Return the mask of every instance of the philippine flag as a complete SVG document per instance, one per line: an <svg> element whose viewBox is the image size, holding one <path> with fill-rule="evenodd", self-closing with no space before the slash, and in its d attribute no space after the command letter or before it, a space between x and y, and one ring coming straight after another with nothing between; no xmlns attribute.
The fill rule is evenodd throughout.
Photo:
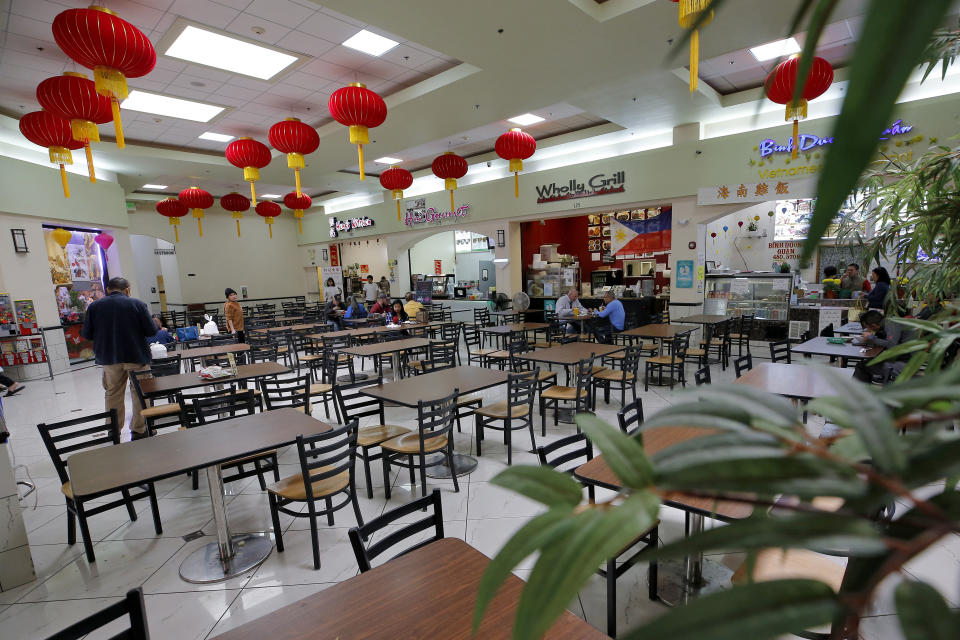
<svg viewBox="0 0 960 640"><path fill-rule="evenodd" d="M611 254L618 255L640 254L667 250L671 248L672 209L664 207L658 216L643 220L619 221L611 217L610 221L611 231Z"/></svg>

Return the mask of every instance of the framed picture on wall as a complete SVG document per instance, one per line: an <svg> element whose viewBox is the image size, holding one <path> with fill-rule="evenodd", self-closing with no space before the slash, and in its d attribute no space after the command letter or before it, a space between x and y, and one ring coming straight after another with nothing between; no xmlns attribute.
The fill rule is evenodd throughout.
<svg viewBox="0 0 960 640"><path fill-rule="evenodd" d="M597 225L601 224L601 216L598 214L588 214L588 225Z"/></svg>
<svg viewBox="0 0 960 640"><path fill-rule="evenodd" d="M707 260L709 261L705 261L705 265L706 273L709 273L716 270L716 265L715 261L711 260Z"/></svg>
<svg viewBox="0 0 960 640"><path fill-rule="evenodd" d="M326 261L329 259L328 256L328 250L325 248L323 248L322 251L322 260Z"/></svg>

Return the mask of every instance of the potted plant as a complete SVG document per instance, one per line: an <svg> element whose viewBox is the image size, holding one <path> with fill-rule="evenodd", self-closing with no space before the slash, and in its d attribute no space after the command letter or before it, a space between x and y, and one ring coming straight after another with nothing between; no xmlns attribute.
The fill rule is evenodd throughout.
<svg viewBox="0 0 960 640"><path fill-rule="evenodd" d="M757 221L750 221L748 225L748 231L751 232L755 232L759 229Z"/></svg>
<svg viewBox="0 0 960 640"><path fill-rule="evenodd" d="M823 298L836 299L838 296L840 289L840 279L824 279L822 282Z"/></svg>

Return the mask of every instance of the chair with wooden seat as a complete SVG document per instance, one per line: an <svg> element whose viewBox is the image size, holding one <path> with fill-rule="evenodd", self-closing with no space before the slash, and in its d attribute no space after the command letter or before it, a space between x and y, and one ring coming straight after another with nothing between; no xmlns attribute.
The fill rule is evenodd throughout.
<svg viewBox="0 0 960 640"><path fill-rule="evenodd" d="M591 399L592 380L594 368L593 363L593 353L590 358L581 360L577 363L574 375L575 386L553 385L540 394L540 411L541 417L542 435L546 436L546 414L551 404L554 409L554 425L559 425L559 417L560 403L573 403L573 413L588 412L592 406Z"/></svg>
<svg viewBox="0 0 960 640"><path fill-rule="evenodd" d="M405 375L420 375L425 372L425 364L429 361L432 370L456 366L456 348L454 342L432 342L427 349L424 359L406 361L403 366Z"/></svg>
<svg viewBox="0 0 960 640"><path fill-rule="evenodd" d="M627 571L640 561L644 560L650 549L656 549L658 542L658 523L640 534L606 561L603 567L597 569L596 573L604 578L606 583L607 612L607 636L616 637L616 581ZM593 449L589 440L583 433L576 433L537 449L541 465L572 474L575 469L593 459ZM657 561L651 561L648 567L648 592L650 600L657 600ZM588 495L590 503L594 502L594 486L587 485Z"/></svg>
<svg viewBox="0 0 960 640"><path fill-rule="evenodd" d="M529 350L529 345L525 333L521 331L508 333L508 341L505 349L500 349L488 354L487 359L489 366L496 366L501 370L507 369L511 362L511 354L525 352Z"/></svg>
<svg viewBox="0 0 960 640"><path fill-rule="evenodd" d="M483 403L483 396L473 395L462 395L457 398L457 404L456 423L458 432L462 432L462 420L471 416L475 410L481 407ZM425 374L436 372L455 367L456 363L452 355L447 352L432 352L430 357L422 362L420 373Z"/></svg>
<svg viewBox="0 0 960 640"><path fill-rule="evenodd" d="M282 529L279 517L280 512L295 518L309 518L314 569L320 569L320 554L317 523L319 517L326 516L328 526L335 526L334 513L348 505L352 506L357 522L362 526L363 520L357 499L355 483L355 466L357 443L358 422L354 420L341 428L309 436L298 435L296 443L300 467L299 472L270 484L266 487L278 554L284 552ZM289 505L306 503L306 507L289 508ZM319 501L323 501L323 506L318 508Z"/></svg>
<svg viewBox="0 0 960 640"><path fill-rule="evenodd" d="M745 373L752 370L753 365L752 362L752 354L749 353L734 360L734 367L737 378L741 377Z"/></svg>
<svg viewBox="0 0 960 640"><path fill-rule="evenodd" d="M631 403L623 407L617 414L619 426L622 432L628 435L634 435L640 428L644 420L642 399L638 398Z"/></svg>
<svg viewBox="0 0 960 640"><path fill-rule="evenodd" d="M672 390L678 380L685 388L685 365L686 353L689 346L689 334L676 335L670 342L670 355L661 355L649 358L645 361L645 391L649 390L649 384L652 373L658 374L658 384L663 385L663 371L667 371L670 377L670 389Z"/></svg>
<svg viewBox="0 0 960 640"><path fill-rule="evenodd" d="M750 354L750 337L752 334L755 321L755 316L751 314L744 314L737 318L730 335L731 344L736 344L738 357L742 357L745 353Z"/></svg>
<svg viewBox="0 0 960 640"><path fill-rule="evenodd" d="M311 416L311 377L308 373L303 375L291 378L268 380L262 378L259 382L266 411L284 408L295 408Z"/></svg>
<svg viewBox="0 0 960 640"><path fill-rule="evenodd" d="M145 432L149 435L153 436L157 429L182 425L180 418L180 406L176 401L175 395L166 397L167 403L155 404L155 398L147 398L142 391L142 380L157 377L152 369L144 369L139 371L133 370L128 372L133 389L133 402L139 402L142 408L141 413L145 423Z"/></svg>
<svg viewBox="0 0 960 640"><path fill-rule="evenodd" d="M524 348L527 343L518 343L515 345L511 345L510 362L510 368L513 373L533 372L537 371L537 390L538 394L542 394L544 390L556 384L557 376L557 372L546 369L539 368L537 363L531 360L518 357L528 350Z"/></svg>
<svg viewBox="0 0 960 640"><path fill-rule="evenodd" d="M504 441L507 451L507 464L512 465L512 431L527 428L530 434L532 450L537 448L533 426L533 404L538 382L538 369L533 370L509 375L507 383L507 399L478 409L474 412L475 418L475 433L478 457L482 452L482 442L485 428L500 430L504 432Z"/></svg>
<svg viewBox="0 0 960 640"><path fill-rule="evenodd" d="M540 329L534 330L534 337L536 341L529 346L534 349L545 349L562 344L565 334L564 330L556 320L555 313L553 319L546 321L547 327ZM543 332L543 340L536 340L536 333Z"/></svg>
<svg viewBox="0 0 960 640"><path fill-rule="evenodd" d="M454 389L453 393L443 398L429 401L419 400L417 407L418 430L392 438L380 443L386 499L390 500L390 472L392 465L408 468L410 475L411 492L415 491L416 481L416 473L418 469L422 495L426 497L426 469L432 466L446 464L449 469L454 469L453 458L453 442L452 429L456 418L459 389ZM456 473L451 473L455 491L460 492ZM434 459L428 460L427 456L433 454L442 454Z"/></svg>
<svg viewBox="0 0 960 640"><path fill-rule="evenodd" d="M444 343L452 344L456 355L458 364L462 364L462 360L460 354L460 340L462 332L463 322L457 322L455 323L449 323L445 324L440 327L440 341Z"/></svg>
<svg viewBox="0 0 960 640"><path fill-rule="evenodd" d="M249 364L268 362L276 362L278 358L277 345L274 343L268 343L255 346L251 345L250 349L247 353L247 360Z"/></svg>
<svg viewBox="0 0 960 640"><path fill-rule="evenodd" d="M602 387L604 392L604 402L609 404L611 388L618 388L621 392L621 406L626 405L626 390L631 388L633 399L637 399L636 388L638 370L641 354L640 347L628 347L624 352L624 356L622 360L620 369L604 369L593 373L592 380L593 389L592 394L595 403L598 388Z"/></svg>
<svg viewBox="0 0 960 640"><path fill-rule="evenodd" d="M231 344L236 344L236 336L231 334L221 334L219 335L215 335L210 337L208 346L215 346Z"/></svg>
<svg viewBox="0 0 960 640"><path fill-rule="evenodd" d="M181 354L177 354L161 358L155 358L151 359L150 368L159 376L173 375L181 373Z"/></svg>
<svg viewBox="0 0 960 640"><path fill-rule="evenodd" d="M468 357L468 366L476 362L479 366L484 367L488 366L488 356L499 349L491 347L485 347L483 341L482 337L476 326L470 326L464 325L463 329L464 335L464 341Z"/></svg>
<svg viewBox="0 0 960 640"><path fill-rule="evenodd" d="M712 383L710 366L707 365L695 371L695 382L698 387L703 385Z"/></svg>
<svg viewBox="0 0 960 640"><path fill-rule="evenodd" d="M150 640L150 638L141 586L128 591L123 599L74 623L51 636L46 640L79 640L90 637L98 630L118 620L128 618L130 626L118 634L110 636L112 640Z"/></svg>
<svg viewBox="0 0 960 640"><path fill-rule="evenodd" d="M65 498L67 510L67 543L72 546L76 541L76 530L78 522L88 562L95 562L94 548L87 522L87 518L124 505L132 522L138 519L133 504L134 500L147 498L150 502L156 534L161 535L162 529L154 486L153 482L144 482L133 488L114 489L81 496L74 495L68 471L69 456L79 451L120 444L120 428L115 408L107 412L86 415L55 423L39 423L37 427L61 483L61 490ZM118 492L121 497L108 502L87 507L87 503Z"/></svg>
<svg viewBox="0 0 960 640"><path fill-rule="evenodd" d="M772 363L784 363L791 364L792 358L791 344L789 340L782 340L769 343L770 357Z"/></svg>
<svg viewBox="0 0 960 640"><path fill-rule="evenodd" d="M381 443L399 436L411 433L410 429L400 426L385 423L385 414L383 400L362 394L360 390L365 387L383 384L382 376L373 379L343 384L338 383L334 385L334 393L339 409L339 418L343 423L366 418L375 418L377 423L359 428L357 440L358 455L364 463L364 472L368 499L373 497L370 463L382 457L383 451L371 454L371 450L380 448Z"/></svg>
<svg viewBox="0 0 960 640"><path fill-rule="evenodd" d="M344 368L349 369L352 376L353 374L353 357L348 354L339 353L341 349L351 346L350 338L346 336L337 336L333 337L324 335L321 339L323 350L337 353L337 366L338 370Z"/></svg>
<svg viewBox="0 0 960 640"><path fill-rule="evenodd" d="M440 490L434 488L429 496L418 498L397 508L390 510L358 527L353 527L347 532L361 573L371 570L373 560L398 544L422 532L434 528L434 535L416 543L391 556L391 560L444 538L443 517ZM377 536L377 543L369 544L370 540L380 531L402 519L427 509L432 506L432 513L381 538Z"/></svg>

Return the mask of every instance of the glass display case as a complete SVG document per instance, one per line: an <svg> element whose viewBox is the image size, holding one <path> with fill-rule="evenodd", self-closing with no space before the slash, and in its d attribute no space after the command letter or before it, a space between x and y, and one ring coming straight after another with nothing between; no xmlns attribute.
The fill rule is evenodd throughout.
<svg viewBox="0 0 960 640"><path fill-rule="evenodd" d="M737 274L707 274L705 284L704 314L737 317L746 314L753 314L756 319L761 320L786 322L789 317L793 274L765 273L741 273Z"/></svg>

